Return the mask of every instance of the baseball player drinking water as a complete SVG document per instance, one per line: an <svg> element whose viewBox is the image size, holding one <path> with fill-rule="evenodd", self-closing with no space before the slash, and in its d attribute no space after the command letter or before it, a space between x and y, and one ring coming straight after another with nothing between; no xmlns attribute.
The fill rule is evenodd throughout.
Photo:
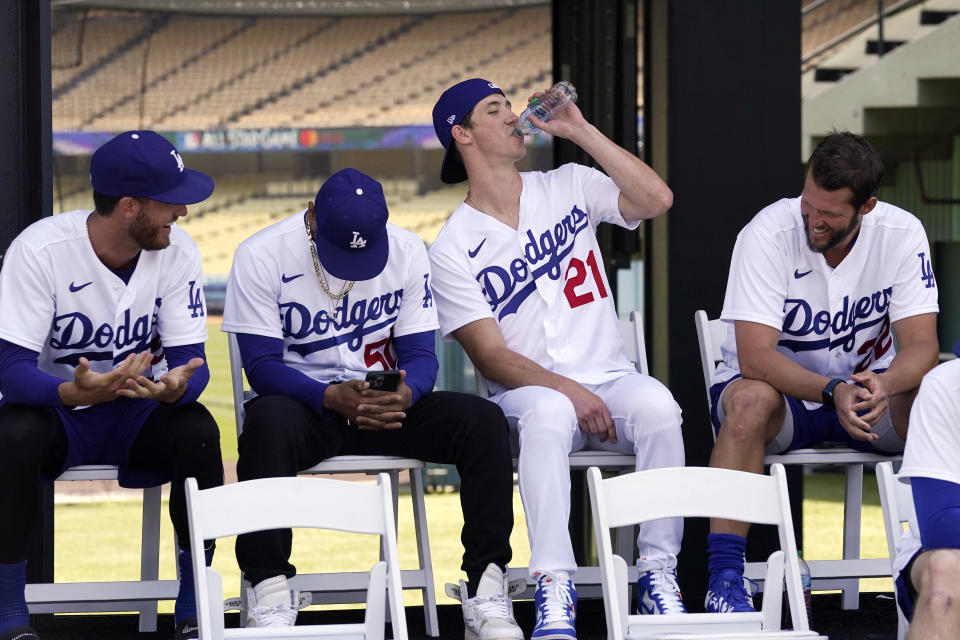
<svg viewBox="0 0 960 640"><path fill-rule="evenodd" d="M812 152L801 196L776 202L759 212L739 234L733 252L721 319L730 324L722 349L724 362L718 366L710 392L717 435L710 466L762 473L764 453L779 453L825 441L839 441L862 451L902 452L911 405L923 375L937 363L939 349L936 332L937 290L927 238L920 221L906 211L876 199L883 171L879 155L865 140L848 132L829 134ZM709 538L709 579L706 606L710 612L754 610L743 576L745 540L748 524L714 519Z"/></svg>
<svg viewBox="0 0 960 640"><path fill-rule="evenodd" d="M667 389L654 378L636 373L619 341L618 320L595 234L599 222L610 222L634 230L642 220L664 214L673 202L671 190L646 164L602 135L571 102L547 123L532 117L533 126L573 142L590 154L607 173L572 163L552 171L521 173L515 164L526 154L523 139L515 130L518 118L500 87L477 77L457 84L443 92L433 110L435 131L446 152L440 176L445 183L470 182L466 199L453 213L429 251L442 336L459 341L489 383L493 401L502 408L519 439L519 480L531 545L530 573L537 579L535 638L575 639L576 591L570 579L577 567L568 531L570 500L569 452L591 448L636 454L637 469L684 465L680 409ZM668 519L643 524L639 537L639 607L645 613L684 612L674 569L682 535L682 519Z"/></svg>
<svg viewBox="0 0 960 640"><path fill-rule="evenodd" d="M438 368L434 345L437 323L429 263L423 242L414 234L390 224L381 184L354 169L345 169L328 178L307 208L247 238L237 249L228 284L222 330L236 333L246 375L257 396L248 402L239 446L238 479L289 476L337 454L385 454L455 464L461 477L465 584L460 584L467 638L523 640L506 594L505 568L511 557L509 538L512 528L512 470L506 420L497 405L472 395L432 391ZM298 597L287 584L296 571L289 561L292 536L290 529L240 535L235 546L239 565L250 584L248 626L293 626Z"/></svg>
<svg viewBox="0 0 960 640"><path fill-rule="evenodd" d="M9 246L0 276L0 499L5 526L0 527L0 638L38 638L30 625L24 595L27 535L36 516L35 487L77 464L119 464L122 486L152 486L172 479L169 508L177 539L180 589L175 608L175 638L197 638L196 608L183 482L195 476L201 489L223 484L218 425L208 411L196 401L210 378L203 349L207 336L200 256L194 241L174 223L188 212L185 205L203 201L214 191L211 177L185 168L179 153L166 139L151 131L131 131L116 136L98 149L89 161L95 211L74 211L43 219L27 227ZM206 549L208 564L214 550Z"/></svg>

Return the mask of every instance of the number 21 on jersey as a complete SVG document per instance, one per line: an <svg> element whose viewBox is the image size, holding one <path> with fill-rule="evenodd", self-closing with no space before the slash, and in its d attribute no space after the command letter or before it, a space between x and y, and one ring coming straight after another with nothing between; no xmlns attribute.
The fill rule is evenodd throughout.
<svg viewBox="0 0 960 640"><path fill-rule="evenodd" d="M590 250L586 263L578 258L571 258L565 274L566 282L564 286L564 293L571 308L575 308L594 301L594 289L601 299L608 296L594 251ZM592 280L588 282L588 276L592 276Z"/></svg>

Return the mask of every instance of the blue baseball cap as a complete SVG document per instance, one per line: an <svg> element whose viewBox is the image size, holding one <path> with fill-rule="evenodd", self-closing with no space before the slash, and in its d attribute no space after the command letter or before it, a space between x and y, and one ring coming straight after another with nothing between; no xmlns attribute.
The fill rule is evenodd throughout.
<svg viewBox="0 0 960 640"><path fill-rule="evenodd" d="M184 167L182 159L176 149L167 139L152 130L124 132L111 139L95 151L90 162L90 177L93 190L114 197L143 197L169 204L193 204L204 200L210 196L214 189L214 181L210 176Z"/></svg>
<svg viewBox="0 0 960 640"><path fill-rule="evenodd" d="M474 78L460 82L444 91L433 108L433 121L436 134L445 151L441 172L441 180L445 183L452 184L462 182L468 178L463 163L451 156L451 149L453 145L452 136L452 128L460 123L483 98L495 93L506 95L496 84L480 78Z"/></svg>
<svg viewBox="0 0 960 640"><path fill-rule="evenodd" d="M376 180L352 168L346 168L334 174L320 187L315 200L316 229L315 236L319 259L324 269L336 277L345 280L367 280L379 274L385 267L388 257L389 241L386 227L388 212L381 184Z"/></svg>

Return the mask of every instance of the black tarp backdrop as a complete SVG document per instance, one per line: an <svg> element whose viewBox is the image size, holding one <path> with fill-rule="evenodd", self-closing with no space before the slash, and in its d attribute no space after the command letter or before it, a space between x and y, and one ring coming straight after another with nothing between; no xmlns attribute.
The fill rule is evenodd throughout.
<svg viewBox="0 0 960 640"><path fill-rule="evenodd" d="M44 216L52 214L52 173L50 71L50 8L48 0L0 0L0 96L0 143L0 197L4 210L0 218L0 253L5 253L10 243L23 228ZM52 484L38 491L38 500L42 501L41 517L30 538L35 541L28 554L28 582L53 582L53 499Z"/></svg>

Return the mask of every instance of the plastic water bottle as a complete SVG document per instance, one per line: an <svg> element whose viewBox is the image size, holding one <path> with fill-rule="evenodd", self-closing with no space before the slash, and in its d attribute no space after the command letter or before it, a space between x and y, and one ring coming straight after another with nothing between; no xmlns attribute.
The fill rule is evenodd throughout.
<svg viewBox="0 0 960 640"><path fill-rule="evenodd" d="M515 129L518 134L526 136L538 133L541 130L532 125L528 119L531 114L544 122L549 121L554 113L562 109L571 103L575 103L577 99L577 93L575 88L569 81L561 81L556 84L539 98L534 98L520 116L519 121Z"/></svg>
<svg viewBox="0 0 960 640"><path fill-rule="evenodd" d="M803 558L802 551L798 550L798 561L800 578L805 606L808 628L812 628L811 593L812 580L809 566ZM784 620L783 629L791 629L793 628L787 593L784 587L783 598L783 604Z"/></svg>

